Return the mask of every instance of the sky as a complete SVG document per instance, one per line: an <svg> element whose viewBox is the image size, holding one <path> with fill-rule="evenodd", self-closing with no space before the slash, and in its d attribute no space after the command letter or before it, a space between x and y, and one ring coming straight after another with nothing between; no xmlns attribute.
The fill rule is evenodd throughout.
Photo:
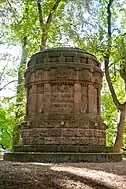
<svg viewBox="0 0 126 189"><path fill-rule="evenodd" d="M7 60L0 57L0 73L5 66L6 66L6 70L11 69L14 67L15 69L20 62L21 53L21 49L20 46L16 45L18 46L14 46L8 47L5 45L0 45L0 54L6 54L6 53L10 55L10 59L9 61L7 56ZM8 87L7 87L5 91L5 89L1 91L0 92L0 97L3 96L13 96L15 93L15 86L13 82L12 84L8 85ZM4 85L9 81L13 81L11 80L16 79L16 76L15 78L9 77L5 77L4 81L0 84L0 88Z"/></svg>

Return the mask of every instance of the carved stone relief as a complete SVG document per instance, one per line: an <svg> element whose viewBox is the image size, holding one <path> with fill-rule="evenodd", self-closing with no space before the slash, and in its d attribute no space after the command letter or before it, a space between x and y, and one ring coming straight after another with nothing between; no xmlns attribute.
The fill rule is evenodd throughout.
<svg viewBox="0 0 126 189"><path fill-rule="evenodd" d="M85 113L89 113L86 111L88 111L87 107L88 109L88 86L83 86L82 84L81 91L82 89L81 94L81 103L82 101L81 106L81 112Z"/></svg>
<svg viewBox="0 0 126 189"><path fill-rule="evenodd" d="M97 95L97 89L92 85L88 85L88 95L89 103L88 101L89 105L89 113L92 114L97 114L97 105L98 101L97 103L98 96L97 98L98 93Z"/></svg>
<svg viewBox="0 0 126 189"><path fill-rule="evenodd" d="M37 112L39 113L43 113L44 111L43 105L44 97L44 85L40 85L42 84L38 85L37 86Z"/></svg>
<svg viewBox="0 0 126 189"><path fill-rule="evenodd" d="M64 111L69 112L69 111L71 112L73 108L73 85L62 85L64 84L60 85L54 84L52 86L52 96L51 94L52 98L51 96L52 104L52 111Z"/></svg>

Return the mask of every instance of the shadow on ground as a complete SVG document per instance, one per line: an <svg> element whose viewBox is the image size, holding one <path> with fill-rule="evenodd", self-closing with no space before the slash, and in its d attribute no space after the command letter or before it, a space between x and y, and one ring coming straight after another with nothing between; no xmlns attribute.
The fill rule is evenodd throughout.
<svg viewBox="0 0 126 189"><path fill-rule="evenodd" d="M69 163L60 164L56 164L34 163L20 163L0 161L0 189L33 189L31 188L38 189L40 188L45 189L77 189L81 188L88 189L125 189L126 187L126 162L116 163L104 163L99 164L91 163L79 163L73 164L75 163L67 164Z"/></svg>

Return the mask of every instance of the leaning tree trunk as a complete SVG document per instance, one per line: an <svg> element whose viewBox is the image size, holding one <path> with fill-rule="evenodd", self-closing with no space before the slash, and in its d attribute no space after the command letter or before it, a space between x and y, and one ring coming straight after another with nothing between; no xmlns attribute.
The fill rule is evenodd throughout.
<svg viewBox="0 0 126 189"><path fill-rule="evenodd" d="M27 44L27 37L24 37L23 42L22 49L22 53L21 60L18 71L18 79L16 99L16 103L15 118L15 125L13 131L13 140L12 145L15 146L13 145L17 145L19 144L20 136L20 128L19 126L21 121L22 121L24 114L24 107L25 109L24 104L25 104L24 101L25 96L24 83L24 72L26 65L26 55L25 48Z"/></svg>
<svg viewBox="0 0 126 189"><path fill-rule="evenodd" d="M117 108L119 111L120 115L119 119L119 123L117 125L117 132L116 139L115 141L113 150L116 152L119 152L122 146L123 140L123 134L126 122L126 67L124 62L120 70L120 75L124 82L125 88L125 102L123 104L119 104L121 105Z"/></svg>
<svg viewBox="0 0 126 189"><path fill-rule="evenodd" d="M119 152L122 146L123 140L123 133L126 123L126 64L125 66L126 62L123 62L120 69L120 75L124 82L125 86L125 103L123 104L123 108L120 112L120 118L119 122L117 126L117 134L114 146L114 151Z"/></svg>
<svg viewBox="0 0 126 189"><path fill-rule="evenodd" d="M122 111L120 111L120 118L119 122L117 126L117 133L116 138L113 149L114 152L119 152L122 146L123 138L123 133L125 125L125 117L126 111L124 110Z"/></svg>

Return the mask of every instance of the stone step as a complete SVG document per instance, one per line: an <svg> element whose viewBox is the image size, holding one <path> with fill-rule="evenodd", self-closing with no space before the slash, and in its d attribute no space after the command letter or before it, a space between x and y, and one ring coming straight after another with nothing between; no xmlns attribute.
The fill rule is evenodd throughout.
<svg viewBox="0 0 126 189"><path fill-rule="evenodd" d="M76 145L56 145L52 144L36 145L32 144L34 145L19 145L13 146L13 151L16 152L64 152L62 153L66 152L85 153L86 152L91 153L96 153L107 152L111 152L113 151L112 147L100 146L92 146Z"/></svg>
<svg viewBox="0 0 126 189"><path fill-rule="evenodd" d="M48 153L30 152L12 152L8 153L5 153L4 156L4 160L7 161L27 162L40 162L47 163L45 162L61 163L68 162L72 163L79 162L100 162L98 163L105 162L117 162L122 161L122 154L120 153Z"/></svg>

